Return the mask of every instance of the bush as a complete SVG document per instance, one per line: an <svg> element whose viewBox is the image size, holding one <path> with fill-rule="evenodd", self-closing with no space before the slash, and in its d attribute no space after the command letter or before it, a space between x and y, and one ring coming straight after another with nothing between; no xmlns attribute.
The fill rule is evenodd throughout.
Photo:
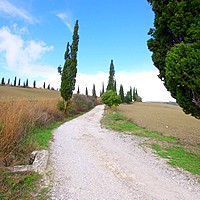
<svg viewBox="0 0 200 200"><path fill-rule="evenodd" d="M110 107L114 105L117 106L121 103L121 99L120 96L117 95L116 92L112 91L113 90L109 90L107 91L101 96L102 100L102 102Z"/></svg>

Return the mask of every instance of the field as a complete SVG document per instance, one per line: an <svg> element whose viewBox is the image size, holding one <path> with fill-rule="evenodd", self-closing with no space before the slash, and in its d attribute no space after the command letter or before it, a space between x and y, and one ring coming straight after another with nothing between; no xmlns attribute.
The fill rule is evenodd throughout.
<svg viewBox="0 0 200 200"><path fill-rule="evenodd" d="M195 118L185 114L179 106L159 103L135 103L128 105L119 105L119 111L125 115L129 120L140 127L150 130L158 131L166 135L175 137L186 144L193 145L200 145L200 120L195 119Z"/></svg>
<svg viewBox="0 0 200 200"><path fill-rule="evenodd" d="M7 86L0 86L0 100L13 99L13 100L20 99L38 100L45 99L51 99L58 100L60 97L60 92L55 90L40 89L36 88L35 89L33 88L13 87Z"/></svg>

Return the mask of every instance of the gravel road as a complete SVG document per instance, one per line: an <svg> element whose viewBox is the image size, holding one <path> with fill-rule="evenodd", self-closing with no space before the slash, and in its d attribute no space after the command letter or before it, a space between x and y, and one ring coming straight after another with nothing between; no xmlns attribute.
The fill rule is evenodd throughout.
<svg viewBox="0 0 200 200"><path fill-rule="evenodd" d="M174 169L167 165L165 160L158 157L152 153L150 149L146 149L140 145L143 139L127 135L102 128L100 124L100 120L104 111L104 106L100 105L89 112L71 121L67 122L54 131L54 140L51 145L50 152L50 158L49 163L52 175L51 177L52 185L52 189L50 193L51 199L55 200L146 200L200 200L200 185L187 175L179 173Z"/></svg>

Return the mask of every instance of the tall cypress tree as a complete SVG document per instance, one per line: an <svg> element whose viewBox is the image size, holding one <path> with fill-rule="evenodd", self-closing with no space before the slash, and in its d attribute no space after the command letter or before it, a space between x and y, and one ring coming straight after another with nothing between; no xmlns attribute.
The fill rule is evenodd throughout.
<svg viewBox="0 0 200 200"><path fill-rule="evenodd" d="M33 88L36 88L36 81L34 80L33 84Z"/></svg>
<svg viewBox="0 0 200 200"><path fill-rule="evenodd" d="M102 84L102 88L101 95L103 95L105 91L104 90L104 81Z"/></svg>
<svg viewBox="0 0 200 200"><path fill-rule="evenodd" d="M19 77L18 84L19 87L21 85L21 81Z"/></svg>
<svg viewBox="0 0 200 200"><path fill-rule="evenodd" d="M17 78L15 75L14 82L14 86L16 86Z"/></svg>
<svg viewBox="0 0 200 200"><path fill-rule="evenodd" d="M115 72L114 67L113 60L111 60L109 74L109 78L107 88L106 90L110 90L115 91Z"/></svg>
<svg viewBox="0 0 200 200"><path fill-rule="evenodd" d="M78 85L77 95L78 94L80 94L80 90Z"/></svg>
<svg viewBox="0 0 200 200"><path fill-rule="evenodd" d="M7 84L10 85L10 79L9 77L8 82Z"/></svg>
<svg viewBox="0 0 200 200"><path fill-rule="evenodd" d="M26 81L26 87L28 87L28 78Z"/></svg>
<svg viewBox="0 0 200 200"><path fill-rule="evenodd" d="M120 85L119 95L123 104L124 101L124 92L123 85Z"/></svg>
<svg viewBox="0 0 200 200"><path fill-rule="evenodd" d="M4 77L3 76L1 83L3 85L5 85Z"/></svg>
<svg viewBox="0 0 200 200"><path fill-rule="evenodd" d="M132 103L133 96L132 91L132 87L130 85L130 99Z"/></svg>
<svg viewBox="0 0 200 200"><path fill-rule="evenodd" d="M92 96L96 98L97 97L96 93L95 84L93 84L92 95Z"/></svg>
<svg viewBox="0 0 200 200"><path fill-rule="evenodd" d="M85 95L88 96L88 90L86 86L86 88Z"/></svg>
<svg viewBox="0 0 200 200"><path fill-rule="evenodd" d="M61 95L64 101L65 107L65 112L66 112L68 104L68 102L71 98L73 93L73 91L75 88L76 79L77 67L77 57L79 38L78 31L79 27L78 24L78 20L77 20L74 28L73 37L73 41L71 47L68 41L66 51L64 56L65 62L62 72L61 81L61 90L60 88Z"/></svg>

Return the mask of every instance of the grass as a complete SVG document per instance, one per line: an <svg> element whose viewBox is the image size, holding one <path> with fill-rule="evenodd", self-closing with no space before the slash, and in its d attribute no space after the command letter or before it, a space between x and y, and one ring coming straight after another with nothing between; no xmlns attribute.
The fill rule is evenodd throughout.
<svg viewBox="0 0 200 200"><path fill-rule="evenodd" d="M200 175L200 158L198 155L194 154L194 152L187 150L184 148L180 146L174 146L164 147L158 144L152 144L152 148L155 150L158 155L164 158L167 158L169 164L175 167L180 167L194 174Z"/></svg>
<svg viewBox="0 0 200 200"><path fill-rule="evenodd" d="M38 188L36 186L41 177L38 173L30 172L19 173L15 173L1 172L0 174L2 178L0 180L0 199L10 200L27 199L35 199Z"/></svg>
<svg viewBox="0 0 200 200"><path fill-rule="evenodd" d="M160 132L156 131L150 131L142 128L136 125L131 122L121 113L117 111L112 111L112 109L105 110L105 114L101 121L101 122L105 127L110 128L116 131L125 132L129 134L130 134L142 137L146 137L150 139L148 142L152 145L149 145L154 149L157 154L162 157L168 159L168 162L171 166L176 167L182 168L196 175L200 175L200 157L199 153L185 148L183 143L181 144L179 140L173 136L169 136L165 135Z"/></svg>
<svg viewBox="0 0 200 200"><path fill-rule="evenodd" d="M48 188L42 188L42 189L38 187L41 177L42 176L35 172L13 173L2 171L0 169L0 199L14 199L38 199L42 200L43 199L47 199L46 197L48 190ZM34 128L31 134L27 135L27 136L21 144L21 150L20 155L28 154L26 147L29 146L29 150L30 152L36 149L47 149L49 145L49 141L53 138L52 130L56 128L62 124L62 122L57 122L45 126L40 128L41 127ZM28 163L23 163L24 158L20 164L30 164Z"/></svg>

